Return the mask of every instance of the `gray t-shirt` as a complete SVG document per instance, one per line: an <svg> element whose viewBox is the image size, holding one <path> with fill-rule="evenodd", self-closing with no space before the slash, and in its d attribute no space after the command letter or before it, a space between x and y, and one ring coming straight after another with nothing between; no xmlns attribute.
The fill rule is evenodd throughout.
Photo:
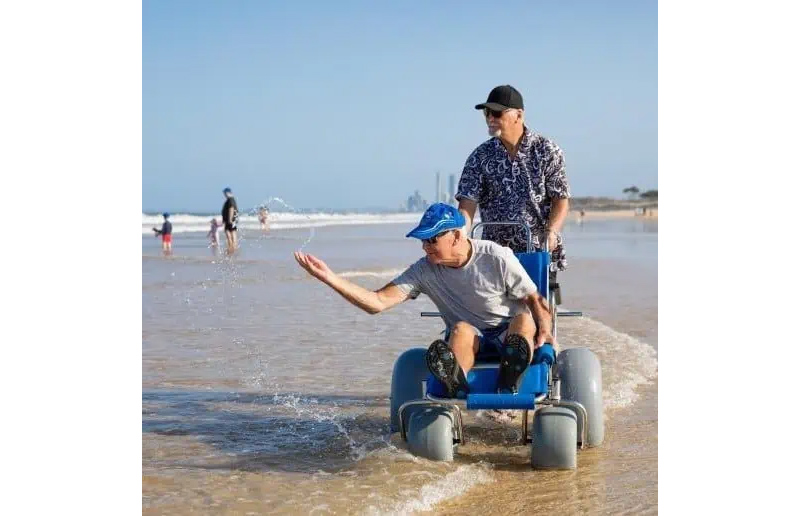
<svg viewBox="0 0 800 516"><path fill-rule="evenodd" d="M496 327L508 321L527 306L521 301L529 295L537 292L537 288L511 250L491 241L468 239L472 245L472 254L467 264L460 268L429 264L426 257L421 258L391 282L415 299L421 292L428 295L443 316L448 329L461 320L481 330Z"/></svg>

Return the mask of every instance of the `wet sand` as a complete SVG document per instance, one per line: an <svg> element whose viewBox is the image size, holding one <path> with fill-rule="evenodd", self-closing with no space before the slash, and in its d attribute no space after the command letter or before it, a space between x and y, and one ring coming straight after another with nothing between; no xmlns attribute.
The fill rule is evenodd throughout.
<svg viewBox="0 0 800 516"><path fill-rule="evenodd" d="M396 355L410 347L425 347L442 329L434 320L419 318L419 312L434 308L427 299L408 302L378 317L361 313L330 290L308 278L291 259L291 252L309 238L308 229L244 234L241 254L231 260L212 255L201 235L176 237L174 258L161 258L155 240L143 238L143 514L402 514L431 511L446 514L472 514L483 511L517 514L653 513L657 511L657 220L626 219L571 222L565 232L571 269L559 278L564 288L564 308L585 310L586 318L561 320L559 337L562 347L589 346L599 354L603 368L607 425L604 445L578 453L579 468L572 472L536 472L529 469L528 448L516 444L520 430L467 418L468 444L459 448L453 464L434 463L408 455L397 435L388 434L388 401L391 370ZM324 258L334 270L369 288L379 287L419 256L419 245L402 237L405 224L319 228L305 250Z"/></svg>

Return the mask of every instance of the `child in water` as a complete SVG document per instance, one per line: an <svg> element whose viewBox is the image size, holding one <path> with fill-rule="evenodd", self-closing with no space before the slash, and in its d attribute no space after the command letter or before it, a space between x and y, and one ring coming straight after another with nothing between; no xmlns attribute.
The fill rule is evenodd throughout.
<svg viewBox="0 0 800 516"><path fill-rule="evenodd" d="M214 217L210 222L210 230L207 236L210 240L210 247L218 247L218 229L220 226Z"/></svg>
<svg viewBox="0 0 800 516"><path fill-rule="evenodd" d="M266 232L269 231L269 225L268 218L269 212L267 206L261 206L258 212L258 216L262 231Z"/></svg>
<svg viewBox="0 0 800 516"><path fill-rule="evenodd" d="M156 236L162 236L162 250L165 255L171 254L172 250L171 243L172 245L172 225L169 219L169 213L163 213L164 222L161 229L156 228L152 228Z"/></svg>

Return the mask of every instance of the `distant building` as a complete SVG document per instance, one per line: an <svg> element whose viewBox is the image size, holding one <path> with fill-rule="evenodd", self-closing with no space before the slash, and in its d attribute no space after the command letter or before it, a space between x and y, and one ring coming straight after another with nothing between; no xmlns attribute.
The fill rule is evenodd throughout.
<svg viewBox="0 0 800 516"><path fill-rule="evenodd" d="M455 174L450 174L449 177L448 199L447 200L448 203L455 204L456 180Z"/></svg>
<svg viewBox="0 0 800 516"><path fill-rule="evenodd" d="M416 212L423 211L427 208L428 204L421 196L417 189L413 195L407 198L406 207L407 211L412 212Z"/></svg>

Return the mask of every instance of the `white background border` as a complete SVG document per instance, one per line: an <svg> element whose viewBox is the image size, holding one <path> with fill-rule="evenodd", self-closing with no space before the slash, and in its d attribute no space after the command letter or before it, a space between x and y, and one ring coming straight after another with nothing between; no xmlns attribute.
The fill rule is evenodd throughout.
<svg viewBox="0 0 800 516"><path fill-rule="evenodd" d="M135 514L141 512L141 263L140 259L141 189L141 4L130 2L12 2L0 8L0 52L4 78L0 84L1 162L6 196L3 298L3 407L4 469L11 474L3 513L76 511L85 514ZM662 1L659 7L659 264L659 507L666 515L689 509L690 513L784 512L795 505L797 455L796 403L798 370L795 256L798 152L797 12L792 2Z"/></svg>

